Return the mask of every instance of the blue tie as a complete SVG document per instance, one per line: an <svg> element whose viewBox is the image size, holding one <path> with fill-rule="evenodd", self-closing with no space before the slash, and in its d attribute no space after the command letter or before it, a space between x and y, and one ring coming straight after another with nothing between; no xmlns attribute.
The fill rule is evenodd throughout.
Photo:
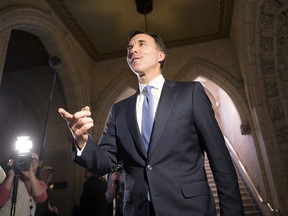
<svg viewBox="0 0 288 216"><path fill-rule="evenodd" d="M149 144L152 131L153 123L153 96L151 92L151 90L152 86L148 86L148 85L144 87L143 92L144 94L145 92L145 97L143 102L142 115L142 134L143 138L144 146L147 152Z"/></svg>

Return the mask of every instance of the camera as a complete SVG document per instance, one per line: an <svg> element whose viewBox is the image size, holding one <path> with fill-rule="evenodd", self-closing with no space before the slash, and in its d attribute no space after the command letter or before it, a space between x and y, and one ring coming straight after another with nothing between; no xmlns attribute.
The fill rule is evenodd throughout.
<svg viewBox="0 0 288 216"><path fill-rule="evenodd" d="M1 161L0 164L2 166L6 173L10 170L12 169L14 170L16 174L21 174L21 171L28 171L30 168L31 163L33 160L32 156L34 152L31 152L32 146L32 141L29 140L29 136L19 136L18 138L17 136L16 147L16 152L12 153L13 154L9 156L8 161ZM13 160L13 165L10 164L12 163L7 163L11 160Z"/></svg>
<svg viewBox="0 0 288 216"><path fill-rule="evenodd" d="M0 165L1 165L3 169L6 173L11 169L13 169L14 170L16 174L21 174L21 171L25 171L29 170L31 163L33 160L32 156L28 154L20 154L12 156L11 156L9 160L13 160L13 165L11 166L7 164L9 162L7 161L1 161Z"/></svg>
<svg viewBox="0 0 288 216"><path fill-rule="evenodd" d="M14 164L13 162L13 167L15 171L19 170L20 171L25 171L29 170L31 163L33 159L32 160L31 154L21 154L17 155L14 159L13 157Z"/></svg>

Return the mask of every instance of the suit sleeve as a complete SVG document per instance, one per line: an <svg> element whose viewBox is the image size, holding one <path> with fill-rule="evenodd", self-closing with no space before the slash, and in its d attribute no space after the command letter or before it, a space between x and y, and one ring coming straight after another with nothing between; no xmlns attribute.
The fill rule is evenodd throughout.
<svg viewBox="0 0 288 216"><path fill-rule="evenodd" d="M117 165L116 152L117 154L116 133L114 120L115 118L114 105L110 114L110 117L106 125L106 127L102 135L98 144L89 136L88 140L86 144L85 148L80 156L77 155L77 148L76 150L74 144L72 148L72 153L73 161L79 165L89 170L98 176L102 176L106 174L111 172Z"/></svg>
<svg viewBox="0 0 288 216"><path fill-rule="evenodd" d="M193 93L193 116L195 120L195 124L199 138L201 147L207 154L217 189L220 205L221 216L237 216L244 215L243 210L243 206L238 184L238 180L236 172L228 150L225 143L222 133L214 116L214 112L212 108L211 103L202 86L199 82L195 87Z"/></svg>

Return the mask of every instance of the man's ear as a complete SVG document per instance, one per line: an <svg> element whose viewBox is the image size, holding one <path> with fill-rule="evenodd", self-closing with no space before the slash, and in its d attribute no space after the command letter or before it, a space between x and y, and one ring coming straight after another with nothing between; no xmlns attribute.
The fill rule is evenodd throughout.
<svg viewBox="0 0 288 216"><path fill-rule="evenodd" d="M162 62L165 58L166 57L164 52L163 51L159 51L159 55L158 58L159 62Z"/></svg>

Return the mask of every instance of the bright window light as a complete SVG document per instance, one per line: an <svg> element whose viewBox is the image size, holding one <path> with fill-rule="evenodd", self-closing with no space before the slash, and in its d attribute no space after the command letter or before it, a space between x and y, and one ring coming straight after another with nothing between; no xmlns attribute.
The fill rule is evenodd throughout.
<svg viewBox="0 0 288 216"><path fill-rule="evenodd" d="M16 146L16 150L20 153L25 153L30 152L30 151L32 148L32 141L31 141L29 136L19 136L21 137L17 137Z"/></svg>

